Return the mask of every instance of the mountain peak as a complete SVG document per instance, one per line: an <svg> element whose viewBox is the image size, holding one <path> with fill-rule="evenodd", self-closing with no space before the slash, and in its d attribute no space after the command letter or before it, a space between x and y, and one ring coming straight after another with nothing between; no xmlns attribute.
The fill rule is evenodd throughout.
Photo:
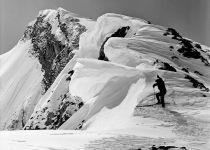
<svg viewBox="0 0 210 150"><path fill-rule="evenodd" d="M72 51L75 49L78 49L79 46L78 39L80 35L88 29L84 25L80 24L80 18L71 16L72 14L61 8L59 8L56 10L49 9L40 11L35 21L29 25L25 31L24 35L22 40L31 40L33 48L28 51L34 56L38 58L43 68L45 78L44 85L46 91L63 68L68 61L73 55ZM59 62L56 60L60 60L63 64L58 66ZM88 24L89 20L87 19L86 23ZM54 67L57 71L53 70ZM65 63L63 62L65 59Z"/></svg>
<svg viewBox="0 0 210 150"><path fill-rule="evenodd" d="M43 17L43 16L47 18L49 18L57 12L56 10L52 9L47 9L39 11L37 18L38 17Z"/></svg>
<svg viewBox="0 0 210 150"><path fill-rule="evenodd" d="M61 7L59 7L58 6L57 11L70 12L65 9Z"/></svg>

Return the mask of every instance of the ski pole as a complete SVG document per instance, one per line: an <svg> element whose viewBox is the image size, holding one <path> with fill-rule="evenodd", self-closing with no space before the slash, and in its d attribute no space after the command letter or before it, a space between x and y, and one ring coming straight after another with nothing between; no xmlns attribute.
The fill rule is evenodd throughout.
<svg viewBox="0 0 210 150"><path fill-rule="evenodd" d="M156 98L155 97L156 95L154 87L153 86L154 96L154 102L156 102Z"/></svg>

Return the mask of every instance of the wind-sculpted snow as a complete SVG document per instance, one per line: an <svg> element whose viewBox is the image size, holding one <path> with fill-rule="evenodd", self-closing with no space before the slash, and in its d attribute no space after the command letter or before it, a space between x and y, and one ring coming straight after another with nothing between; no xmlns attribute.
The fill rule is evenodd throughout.
<svg viewBox="0 0 210 150"><path fill-rule="evenodd" d="M156 75L160 75L165 80L167 91L166 98L166 108L161 111L169 110L170 114L176 110L176 114L184 112L188 119L193 125L187 128L184 125L183 129L169 128L164 119L154 120L154 118L160 118L159 114L150 120L140 117L141 120L163 124L165 127L153 127L141 124L141 136L149 136L155 133L159 138L158 131L164 128L165 138L172 138L178 141L182 137L197 135L197 133L190 133L192 126L201 131L195 124L198 118L206 123L210 115L208 112L209 107L210 69L210 52L209 48L184 37L181 36L176 30L152 24L146 21L139 19L121 15L109 13L101 16L95 21L83 18L59 8L58 10L46 10L41 12L35 21L29 25L22 39L14 49L7 53L0 56L0 75L1 79L0 86L1 105L0 110L0 121L1 129L58 129L85 130L89 131L116 130L122 130L130 128L136 128L137 124L133 114L138 107L143 107L152 106L157 102L154 98L154 93L158 90L151 88L156 79ZM196 137L203 140L207 139L207 134L201 134L206 137ZM191 140L187 139L182 139L186 143Z"/></svg>
<svg viewBox="0 0 210 150"><path fill-rule="evenodd" d="M170 28L169 29L152 24L148 24L144 21L113 14L107 14L97 19L96 29L88 31L81 36L78 57L86 57L96 59L101 58L107 62L101 62L98 60L78 60L78 66L70 84L69 89L71 94L82 98L84 102L84 106L77 112L66 122L59 129L97 129L101 130L106 129L122 128L127 125L137 103L142 104L147 104L151 102L153 92L152 88L152 84L155 80L155 76L158 74L162 76L166 82L168 93L165 100L170 103L174 97L173 93L179 93L176 97L190 96L199 98L200 97L209 97L209 74L210 69L208 65L209 61L209 54L208 50L205 52L198 43L193 42L184 38L179 35L179 38L174 38ZM121 65L125 72L120 72L117 64ZM189 52L179 52L183 46L185 50L189 49ZM129 68L137 73L132 76L132 71L125 71ZM182 104L187 103L184 98ZM114 71L110 70L113 66ZM145 79L149 82L144 83ZM128 104L134 104L131 106ZM130 100L127 104L128 99ZM119 74L114 74L119 72ZM130 74L131 76L127 78Z"/></svg>
<svg viewBox="0 0 210 150"><path fill-rule="evenodd" d="M78 129L78 124L80 127L82 122L83 126L83 129L97 129L101 130L108 129L121 128L125 126L125 124L129 123L129 120L132 115L133 111L136 106L138 101L142 100L150 92L146 90L148 89L147 84L150 84L152 76L155 76L154 72L150 71L151 75L146 75L149 73L141 72L134 68L123 66L118 65L114 63L110 63L89 59L82 59L77 61L82 67L76 69L76 73L72 78L69 88L71 94L80 97L84 100L85 104L80 110L65 123L59 129Z"/></svg>
<svg viewBox="0 0 210 150"><path fill-rule="evenodd" d="M128 37L133 35L139 28L147 23L146 21L139 19L137 19L121 15L113 14L105 14L98 18L94 29L88 31L83 34L80 39L80 48L79 48L81 56L79 57L84 57L99 58L99 53L101 48L104 44L104 42L108 39L113 36L114 37L118 36L123 37ZM123 31L126 33L121 32L119 31Z"/></svg>
<svg viewBox="0 0 210 150"><path fill-rule="evenodd" d="M41 81L43 77L43 73L41 71L41 67L37 60L30 58L27 52L27 49L31 48L31 43L32 42L28 41L24 43L20 42L9 52L0 56L1 67L0 72L0 104L1 102L0 109L0 129L21 129L24 125L31 114L36 104L39 99L41 94L41 89L38 87L41 87Z"/></svg>

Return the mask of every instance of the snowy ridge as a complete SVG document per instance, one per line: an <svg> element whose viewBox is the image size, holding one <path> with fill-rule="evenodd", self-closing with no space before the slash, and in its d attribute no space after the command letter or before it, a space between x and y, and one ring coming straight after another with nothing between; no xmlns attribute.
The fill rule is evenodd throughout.
<svg viewBox="0 0 210 150"><path fill-rule="evenodd" d="M201 49L196 47L196 43L187 40L187 44L192 46L193 51L188 54L183 56L183 54L177 50L182 44L181 39L185 42L185 38L180 37L180 41L170 37L174 35L164 35L168 32L167 28L149 24L144 21L139 20L134 22L131 18L113 14L106 14L97 20L96 29L85 33L81 36L80 43L79 57L85 57L98 58L100 55L100 47L105 40L106 42L104 45L104 53L108 60L117 64L121 64L125 67L127 66L131 67L137 71L149 72L149 74L153 73L153 79L150 79L150 83L155 81L155 74L161 74L167 82L168 88L168 93L184 91L184 95L192 95L192 91L200 97L204 93L208 92L209 84L202 84L205 83L209 83L209 59L205 53ZM78 83L74 86L74 78L71 80L69 89L71 94L81 97L84 101L88 100L88 106L84 105L84 107L80 110L71 118L60 128L62 129L74 129L76 121L80 120L79 126L91 117L87 114L94 116L95 113L104 110L99 106L91 108L92 105L101 104L101 98L97 98L96 96L100 87L104 84L101 80L105 81L104 88L109 82L104 75L100 80L98 78L100 74L105 74L105 70L100 71L100 68L106 68L99 65L99 64L103 63L95 61L96 64L92 63L92 67L96 67L98 74L88 79L80 79L82 74L86 77L90 75L91 69L87 71L87 74L83 72L79 74L79 79L75 79ZM118 32L116 31L128 26L130 27L125 36L122 38L119 31L118 38L116 34L113 38L112 35ZM84 61L81 65L79 60L80 67L79 71L83 70L87 70L90 66L88 61ZM146 90L148 92L145 98L151 94L152 94L151 83L150 84L150 89ZM200 58L193 58L194 52L201 54ZM120 91L120 88L113 90L114 85L111 85L109 91ZM112 101L118 98L110 98L110 105L116 102ZM77 113L82 116L83 119L78 119ZM143 102L145 97L140 96ZM113 73L107 73L112 75L116 78ZM105 39L110 36L110 38L106 41ZM88 117L83 117L85 113ZM106 123L101 121L101 125ZM186 66L186 70L182 69ZM117 68L114 72L118 72ZM120 83L116 83L116 85L120 85ZM109 99L107 95L105 99ZM120 101L124 101L122 97ZM99 117L103 119L107 117ZM202 82L200 83L197 79L198 79ZM94 87L94 80L96 84ZM121 73L124 75L127 73ZM129 90L129 84L127 84ZM139 86L138 89L142 89ZM94 92L96 94L90 94ZM116 97L120 97L120 93L119 95ZM113 94L108 93L112 96ZM93 110L94 114L91 113ZM207 61L202 61L204 59ZM174 78L175 76L179 78ZM138 82L136 81L132 83Z"/></svg>
<svg viewBox="0 0 210 150"><path fill-rule="evenodd" d="M95 21L80 17L61 8L54 10L45 10L40 12L36 20L29 24L22 38L16 47L9 52L0 56L0 95L2 104L0 107L0 129L20 129L31 130L38 129L83 130L86 132L100 132L104 133L116 131L143 137L172 139L179 146L183 145L192 148L197 148L194 143L199 140L202 143L206 143L200 146L206 149L209 136L209 111L210 106L209 99L210 95L209 91L210 85L210 49L198 43L183 37L174 29L151 24L148 22L140 19L117 14L108 13L101 16ZM155 102L152 85L156 79L156 75L160 75L165 80L167 91L166 98L166 110L158 107L153 107L157 113L150 116L144 117L144 111L148 111ZM176 121L178 113L188 125L179 127L180 120ZM162 114L170 114L173 119L168 121ZM134 114L139 111L139 120ZM160 135L159 130L163 131L164 135ZM140 109L148 106L151 106L147 109ZM197 130L192 132L193 127ZM136 133L135 129L140 131ZM125 132L127 129L130 133Z"/></svg>

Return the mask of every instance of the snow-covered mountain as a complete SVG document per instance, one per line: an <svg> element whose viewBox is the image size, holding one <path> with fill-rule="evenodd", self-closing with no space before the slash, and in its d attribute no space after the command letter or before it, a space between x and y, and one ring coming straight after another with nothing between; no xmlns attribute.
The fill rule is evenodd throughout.
<svg viewBox="0 0 210 150"><path fill-rule="evenodd" d="M131 127L135 127L134 115L138 108L156 103L154 97L153 85L157 75L160 75L165 81L167 90L166 99L166 109L200 121L209 125L210 69L210 50L209 48L191 40L181 36L176 30L152 24L144 20L117 14L108 13L99 17L96 21L80 17L61 8L54 10L47 10L41 11L35 20L29 24L23 36L16 46L10 51L0 56L0 130L35 129L59 129L97 131L125 129ZM208 139L209 128L205 127L202 131L201 135L197 135L199 131L195 131L195 135L199 138ZM155 115L151 118L158 120ZM184 129L190 134L191 130Z"/></svg>
<svg viewBox="0 0 210 150"><path fill-rule="evenodd" d="M0 129L22 129L25 125L33 112L35 107L50 87L54 82L56 78L66 65L73 57L75 53L79 48L79 38L82 33L90 29L94 23L94 22L88 19L78 18L61 8L57 10L47 10L41 11L35 20L29 24L22 38L12 50L0 56L1 73L0 74L0 93L1 97L0 120ZM67 102L53 104L58 97L68 93L68 89L62 85L63 88L59 94L51 103L52 107L65 107L70 100L76 101L75 104L80 103L78 99L73 97L69 98L70 95L59 99ZM68 78L68 73L64 76L61 78ZM69 81L67 80L66 86ZM68 118L69 113L66 117Z"/></svg>

